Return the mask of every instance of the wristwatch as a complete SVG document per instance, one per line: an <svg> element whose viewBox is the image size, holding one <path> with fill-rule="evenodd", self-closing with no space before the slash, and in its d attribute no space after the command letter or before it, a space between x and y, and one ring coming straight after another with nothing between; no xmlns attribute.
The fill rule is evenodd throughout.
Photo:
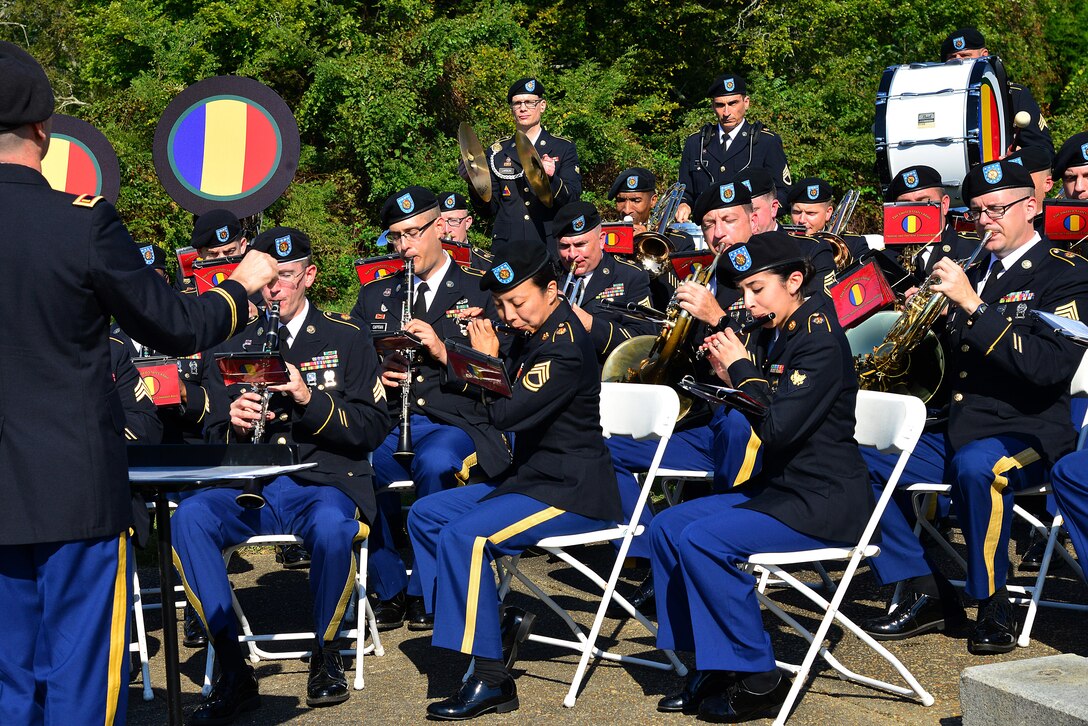
<svg viewBox="0 0 1088 726"><path fill-rule="evenodd" d="M975 311L968 316L968 322L973 323L983 315L988 309L988 304L983 302L977 307Z"/></svg>

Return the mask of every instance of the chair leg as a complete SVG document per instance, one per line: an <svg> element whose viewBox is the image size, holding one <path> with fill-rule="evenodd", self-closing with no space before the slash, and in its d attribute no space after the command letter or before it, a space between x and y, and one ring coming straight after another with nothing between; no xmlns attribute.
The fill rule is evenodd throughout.
<svg viewBox="0 0 1088 726"><path fill-rule="evenodd" d="M136 643L139 656L143 689L143 700L148 701L153 700L154 696L150 681L149 660L148 655L145 622L143 615L143 604L138 573L134 569L133 580L133 605L132 610L136 628Z"/></svg>

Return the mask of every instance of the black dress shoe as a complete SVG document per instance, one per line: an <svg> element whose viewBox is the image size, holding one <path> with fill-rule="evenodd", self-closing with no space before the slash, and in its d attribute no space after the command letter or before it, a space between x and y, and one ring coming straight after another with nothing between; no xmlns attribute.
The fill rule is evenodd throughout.
<svg viewBox="0 0 1088 726"><path fill-rule="evenodd" d="M338 648L335 644L329 644L311 655L307 688L307 705L312 707L334 705L345 701L350 697L342 660Z"/></svg>
<svg viewBox="0 0 1088 726"><path fill-rule="evenodd" d="M756 694L746 688L741 680L729 686L724 693L706 698L699 707L698 714L699 718L704 721L731 723L751 720L764 715L768 716L776 714L785 700L792 685L792 681L783 675L777 685L769 692L762 694Z"/></svg>
<svg viewBox="0 0 1088 726"><path fill-rule="evenodd" d="M194 608L190 605L186 605L184 612L183 645L189 648L202 648L206 646L208 641L206 632L203 624L197 615Z"/></svg>
<svg viewBox="0 0 1088 726"><path fill-rule="evenodd" d="M859 627L876 640L900 640L935 630L956 630L966 625L966 617L959 603L947 603L942 599L912 590L908 590L893 612L862 622Z"/></svg>
<svg viewBox="0 0 1088 726"><path fill-rule="evenodd" d="M500 626L502 641L503 661L505 669L509 672L517 658L519 646L526 641L531 633L536 615L511 605L503 608Z"/></svg>
<svg viewBox="0 0 1088 726"><path fill-rule="evenodd" d="M285 569L304 569L309 567L311 563L311 557L309 552L301 544L292 544L278 547L276 551L276 561L282 564Z"/></svg>
<svg viewBox="0 0 1088 726"><path fill-rule="evenodd" d="M191 715L188 722L192 726L218 726L231 723L241 713L254 710L260 706L260 697L253 669L246 664L241 670L222 674L216 680L208 697Z"/></svg>
<svg viewBox="0 0 1088 726"><path fill-rule="evenodd" d="M373 606L378 631L386 631L399 628L403 625L406 611L406 595L403 590L390 599L376 602Z"/></svg>
<svg viewBox="0 0 1088 726"><path fill-rule="evenodd" d="M647 617L656 617L654 580L650 574L627 599L636 610ZM616 619L629 617L627 611L612 601L606 614L610 617Z"/></svg>
<svg viewBox="0 0 1088 726"><path fill-rule="evenodd" d="M1008 653L1016 648L1017 632L1017 620L1015 610L1005 594L996 594L981 611L973 631L968 638L968 652L978 655Z"/></svg>
<svg viewBox="0 0 1088 726"><path fill-rule="evenodd" d="M506 713L514 711L520 707L514 680L508 676L498 686L490 687L474 675L464 682L456 694L446 699L429 705L427 709L428 716L441 720L467 720L489 712Z"/></svg>
<svg viewBox="0 0 1088 726"><path fill-rule="evenodd" d="M407 624L409 631L433 631L434 623L433 615L427 614L422 596L407 596L406 615Z"/></svg>
<svg viewBox="0 0 1088 726"><path fill-rule="evenodd" d="M1048 539L1040 534L1037 530L1032 529L1028 545L1017 568L1022 572L1038 573L1042 563ZM1055 544L1055 552L1051 555L1050 572L1060 569L1065 563L1064 559L1056 551L1058 547L1065 547L1065 536L1064 532L1058 534L1058 539Z"/></svg>
<svg viewBox="0 0 1088 726"><path fill-rule="evenodd" d="M680 712L688 714L695 714L703 700L709 696L722 693L730 683L730 679L726 671L701 671L693 670L689 674L686 684L682 691L664 697L658 702L657 710L661 712Z"/></svg>

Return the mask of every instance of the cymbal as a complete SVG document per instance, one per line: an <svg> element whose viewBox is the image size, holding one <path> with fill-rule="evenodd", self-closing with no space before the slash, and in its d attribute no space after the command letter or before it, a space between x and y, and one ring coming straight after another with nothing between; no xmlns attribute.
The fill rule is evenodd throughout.
<svg viewBox="0 0 1088 726"><path fill-rule="evenodd" d="M466 122L460 122L458 130L458 140L460 155L468 174L469 182L479 197L485 202L490 202L492 191L490 174L487 168L484 150L477 136L471 127Z"/></svg>
<svg viewBox="0 0 1088 726"><path fill-rule="evenodd" d="M523 132L519 130L515 132L515 144L519 159L523 169L526 180L531 190L545 206L551 207L554 201L549 177L545 171L539 154L534 146Z"/></svg>

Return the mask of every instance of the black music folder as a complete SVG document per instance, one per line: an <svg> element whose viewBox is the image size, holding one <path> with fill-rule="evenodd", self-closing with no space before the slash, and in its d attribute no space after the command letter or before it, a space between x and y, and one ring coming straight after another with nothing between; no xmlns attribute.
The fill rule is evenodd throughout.
<svg viewBox="0 0 1088 726"><path fill-rule="evenodd" d="M444 341L447 351L448 362L458 377L468 383L493 392L508 398L512 397L512 388L503 363L500 359L478 351L451 338Z"/></svg>

